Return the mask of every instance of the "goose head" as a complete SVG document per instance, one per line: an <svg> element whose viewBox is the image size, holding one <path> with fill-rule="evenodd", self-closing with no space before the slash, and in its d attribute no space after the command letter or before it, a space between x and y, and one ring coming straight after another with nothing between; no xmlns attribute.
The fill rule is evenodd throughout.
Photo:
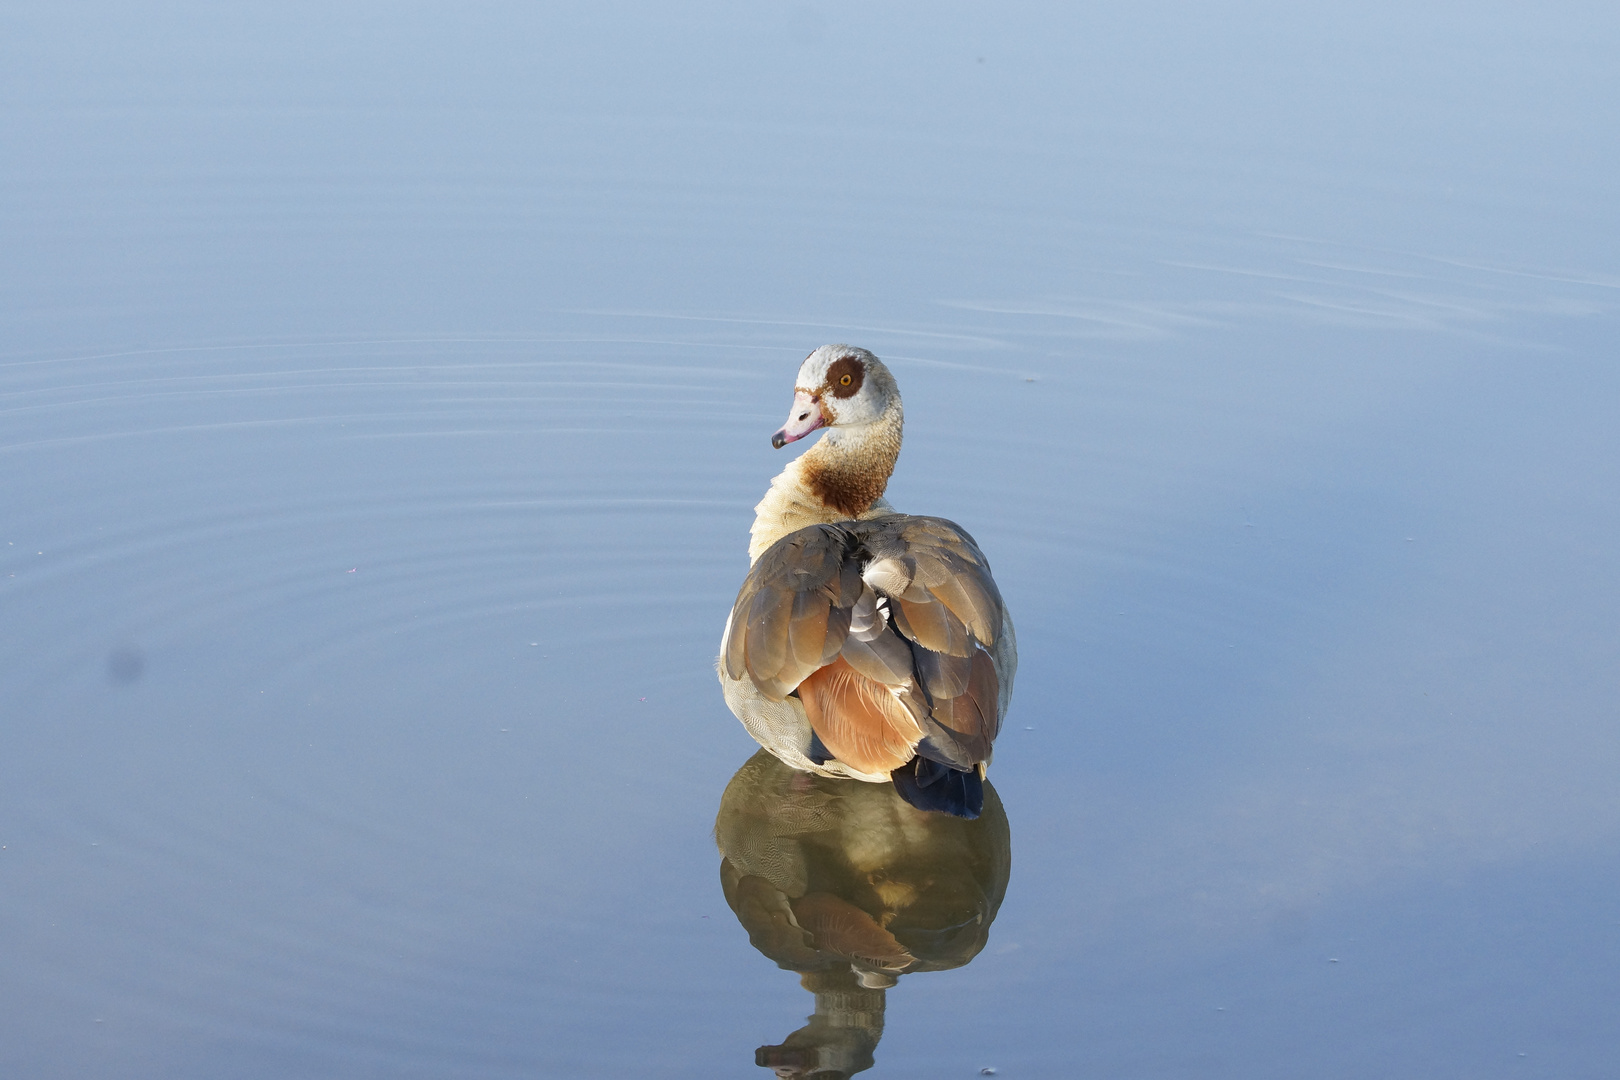
<svg viewBox="0 0 1620 1080"><path fill-rule="evenodd" d="M844 433L857 437L875 425L897 426L900 418L900 398L896 380L884 364L870 351L843 344L828 344L817 349L805 359L796 377L793 407L787 423L772 436L772 446L778 449L823 427L829 428L829 439Z"/></svg>

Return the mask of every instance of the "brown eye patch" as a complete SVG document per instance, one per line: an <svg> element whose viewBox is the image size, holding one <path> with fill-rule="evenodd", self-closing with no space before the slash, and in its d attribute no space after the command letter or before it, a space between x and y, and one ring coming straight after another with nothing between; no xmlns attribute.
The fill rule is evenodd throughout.
<svg viewBox="0 0 1620 1080"><path fill-rule="evenodd" d="M829 393L836 399L847 399L860 391L864 378L864 366L858 359L851 357L842 357L829 366L826 385Z"/></svg>

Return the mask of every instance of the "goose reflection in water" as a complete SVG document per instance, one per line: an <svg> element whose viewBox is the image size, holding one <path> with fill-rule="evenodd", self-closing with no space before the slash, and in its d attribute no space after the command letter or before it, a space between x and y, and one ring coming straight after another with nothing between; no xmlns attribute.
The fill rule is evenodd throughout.
<svg viewBox="0 0 1620 1080"><path fill-rule="evenodd" d="M886 991L904 974L951 969L967 964L983 947L1005 892L1010 870L1010 836L1005 812L992 786L986 781L982 814L975 820L922 811L908 805L893 786L820 776L796 770L760 750L733 776L722 798L715 829L725 897L755 947L781 967L801 973L801 985L815 995L815 1015L780 1044L758 1048L756 1064L772 1068L779 1077L835 1080L870 1068L883 1030Z"/></svg>

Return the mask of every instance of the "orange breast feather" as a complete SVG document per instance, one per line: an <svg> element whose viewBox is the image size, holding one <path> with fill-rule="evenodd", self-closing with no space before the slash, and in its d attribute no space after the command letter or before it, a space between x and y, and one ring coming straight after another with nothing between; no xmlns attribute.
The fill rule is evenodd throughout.
<svg viewBox="0 0 1620 1080"><path fill-rule="evenodd" d="M798 694L812 728L832 755L849 766L866 773L886 773L908 762L924 733L887 687L859 673L840 656L808 677L798 686Z"/></svg>

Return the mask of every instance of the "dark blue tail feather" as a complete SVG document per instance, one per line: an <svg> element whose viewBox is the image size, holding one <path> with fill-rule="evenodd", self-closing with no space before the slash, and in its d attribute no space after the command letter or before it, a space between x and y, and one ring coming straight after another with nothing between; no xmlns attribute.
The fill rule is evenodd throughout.
<svg viewBox="0 0 1620 1080"><path fill-rule="evenodd" d="M964 773L941 763L919 756L891 772L891 779L897 791L906 802L920 810L944 813L968 819L977 819L982 811L984 799L983 784L976 769Z"/></svg>

